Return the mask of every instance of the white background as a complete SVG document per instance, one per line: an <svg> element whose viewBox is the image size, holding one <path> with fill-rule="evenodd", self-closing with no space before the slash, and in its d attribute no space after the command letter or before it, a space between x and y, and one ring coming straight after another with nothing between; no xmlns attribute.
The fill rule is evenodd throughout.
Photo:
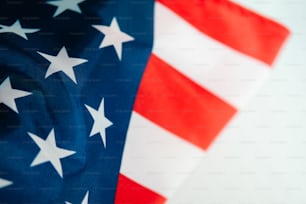
<svg viewBox="0 0 306 204"><path fill-rule="evenodd" d="M306 204L306 0L235 0L243 5L280 22L291 30L291 35L274 66L274 70L270 78L263 86L258 93L239 114L235 117L210 148L200 166L186 182L173 198L169 200L168 204Z"/></svg>

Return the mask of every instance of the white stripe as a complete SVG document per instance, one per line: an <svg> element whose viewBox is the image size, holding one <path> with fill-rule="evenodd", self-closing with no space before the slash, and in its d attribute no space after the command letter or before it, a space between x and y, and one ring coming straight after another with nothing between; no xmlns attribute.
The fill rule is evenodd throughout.
<svg viewBox="0 0 306 204"><path fill-rule="evenodd" d="M190 176L190 175L203 156L204 152L195 146L173 135L169 132L157 126L141 116L137 113L133 111L123 155L123 159L121 167L121 173L135 181L141 184L163 196L168 197L173 193L186 177Z"/></svg>
<svg viewBox="0 0 306 204"><path fill-rule="evenodd" d="M153 52L162 59L182 73L203 87L209 90L238 109L242 107L245 103L256 90L270 71L267 65L240 53L209 37L202 33L187 22L160 3L156 3L155 8L154 43Z"/></svg>

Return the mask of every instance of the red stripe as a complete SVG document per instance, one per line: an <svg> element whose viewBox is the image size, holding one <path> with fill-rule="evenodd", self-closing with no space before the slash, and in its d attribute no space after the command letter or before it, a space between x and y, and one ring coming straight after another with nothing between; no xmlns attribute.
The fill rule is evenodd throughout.
<svg viewBox="0 0 306 204"><path fill-rule="evenodd" d="M209 36L221 42L234 49L271 65L284 41L290 32L278 23L263 17L247 9L226 0L192 0L188 1L184 0L157 0L162 4L169 8L199 30Z"/></svg>
<svg viewBox="0 0 306 204"><path fill-rule="evenodd" d="M178 72L169 65L164 62L155 55L151 55L151 56L142 79L135 103L134 110L148 119L178 136L203 149L207 149L207 148L219 132L236 112L235 108L231 106Z"/></svg>
<svg viewBox="0 0 306 204"><path fill-rule="evenodd" d="M166 199L158 194L137 183L132 180L121 174L120 173L119 177L116 195L115 204L162 204L166 202Z"/></svg>

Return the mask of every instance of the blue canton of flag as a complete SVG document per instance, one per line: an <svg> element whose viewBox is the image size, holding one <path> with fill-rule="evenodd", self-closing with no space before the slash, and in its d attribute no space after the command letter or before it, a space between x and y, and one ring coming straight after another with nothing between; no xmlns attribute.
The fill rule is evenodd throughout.
<svg viewBox="0 0 306 204"><path fill-rule="evenodd" d="M149 0L138 1L120 0L63 0L45 1L29 0L23 1L9 0L0 2L0 203L113 203L127 129L137 90L141 77L151 51L153 30L153 1Z"/></svg>

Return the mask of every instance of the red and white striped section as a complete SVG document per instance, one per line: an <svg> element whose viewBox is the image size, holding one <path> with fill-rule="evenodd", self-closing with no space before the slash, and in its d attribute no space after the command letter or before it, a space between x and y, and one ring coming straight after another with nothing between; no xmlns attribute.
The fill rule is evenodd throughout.
<svg viewBox="0 0 306 204"><path fill-rule="evenodd" d="M223 0L199 0L195 1L177 0L159 0L155 6L155 15L154 48L140 85L129 127L118 184L115 204L157 204L164 203L175 191L179 186L192 172L211 143L232 117L256 91L262 82L270 72L270 67L283 42L288 34L288 30L277 24L231 2Z"/></svg>

